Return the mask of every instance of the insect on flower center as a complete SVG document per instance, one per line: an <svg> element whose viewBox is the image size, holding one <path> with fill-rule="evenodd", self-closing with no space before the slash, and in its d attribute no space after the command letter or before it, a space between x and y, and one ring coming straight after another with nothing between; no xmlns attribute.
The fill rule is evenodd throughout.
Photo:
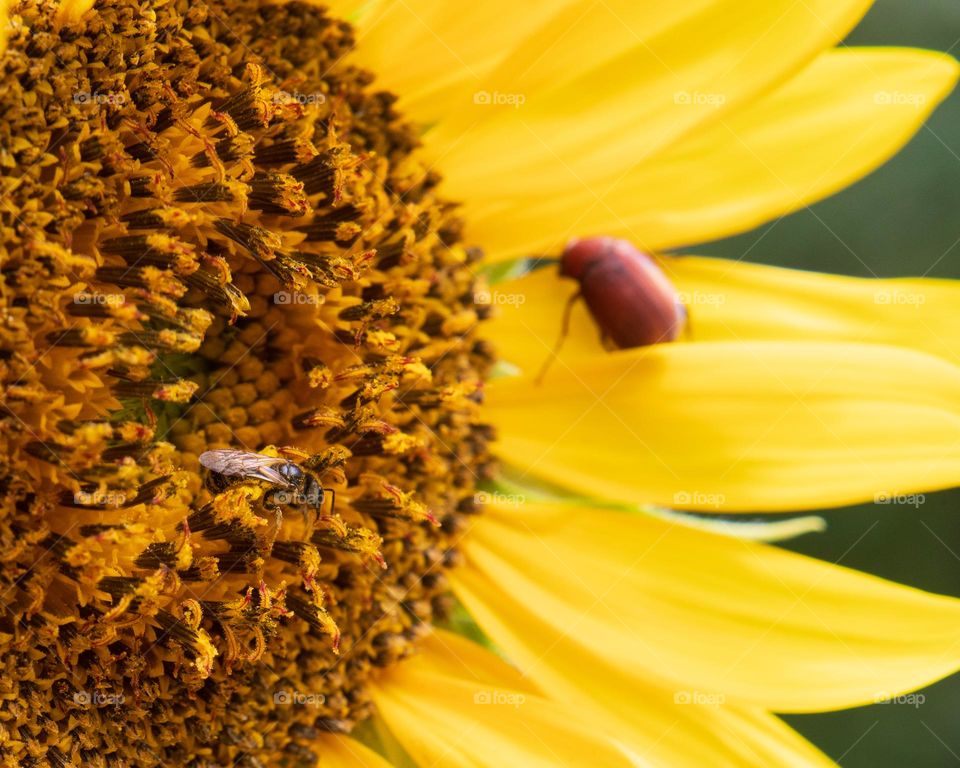
<svg viewBox="0 0 960 768"><path fill-rule="evenodd" d="M369 712L365 683L372 670L400 659L446 604L444 569L456 559L455 541L489 459L479 408L490 352L476 337L472 264L480 254L461 245L455 209L434 194L438 179L417 160L415 136L366 74L340 61L352 44L352 30L312 5L239 2L146 4L105 0L75 23L62 20L55 4L30 0L15 7L1 90L3 265L3 512L0 543L7 611L0 634L6 677L17 690L0 701L2 740L20 764L265 765L282 753L290 765L313 764L311 740L319 730L348 730Z"/></svg>

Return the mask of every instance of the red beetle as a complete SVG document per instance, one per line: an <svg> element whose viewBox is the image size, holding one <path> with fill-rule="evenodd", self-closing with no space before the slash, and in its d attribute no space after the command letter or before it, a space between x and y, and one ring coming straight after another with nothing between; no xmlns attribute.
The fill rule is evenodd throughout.
<svg viewBox="0 0 960 768"><path fill-rule="evenodd" d="M554 357L567 332L570 311L577 298L583 298L604 339L617 348L629 348L673 341L685 330L687 314L676 290L653 259L626 240L609 237L592 237L572 240L566 247L560 259L560 274L578 281L580 290L571 297L564 315L563 326ZM538 379L547 371L545 365Z"/></svg>
<svg viewBox="0 0 960 768"><path fill-rule="evenodd" d="M608 237L595 237L570 241L560 259L560 274L577 280L580 285L579 296L583 297L604 338L619 348L629 348L676 340L683 330L686 320L686 310L673 286L652 258L625 240Z"/></svg>

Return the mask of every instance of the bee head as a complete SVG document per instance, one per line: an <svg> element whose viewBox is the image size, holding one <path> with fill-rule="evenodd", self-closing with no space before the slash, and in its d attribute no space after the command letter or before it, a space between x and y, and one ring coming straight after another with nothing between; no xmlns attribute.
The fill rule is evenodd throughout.
<svg viewBox="0 0 960 768"><path fill-rule="evenodd" d="M276 469L278 473L297 488L302 488L304 481L304 472L299 466L291 462L287 462Z"/></svg>

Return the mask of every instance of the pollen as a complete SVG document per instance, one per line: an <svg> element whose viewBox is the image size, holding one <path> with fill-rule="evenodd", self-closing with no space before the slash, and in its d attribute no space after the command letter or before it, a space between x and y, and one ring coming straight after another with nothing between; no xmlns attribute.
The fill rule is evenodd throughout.
<svg viewBox="0 0 960 768"><path fill-rule="evenodd" d="M371 712L367 684L374 671L404 657L448 603L443 570L456 561L456 532L490 460L481 408L483 379L493 362L488 347L477 340L474 265L480 253L460 243L456 208L436 195L438 178L418 156L416 135L367 73L341 62L353 43L351 27L309 4L291 3L102 0L84 14L61 16L51 1L27 0L14 7L0 90L0 221L4 247L0 281L1 441L0 589L5 594L1 634L0 753L9 764L27 766L312 765L320 731L348 731ZM320 480L325 496L317 507L277 502L276 488L253 476L217 488L199 463L200 453L226 448L291 461ZM291 694L312 695L312 706L291 706Z"/></svg>

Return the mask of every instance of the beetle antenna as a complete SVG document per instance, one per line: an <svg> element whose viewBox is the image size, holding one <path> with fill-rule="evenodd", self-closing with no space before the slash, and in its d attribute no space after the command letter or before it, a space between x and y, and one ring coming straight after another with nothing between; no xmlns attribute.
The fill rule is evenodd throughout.
<svg viewBox="0 0 960 768"><path fill-rule="evenodd" d="M572 310L575 303L582 295L578 289L568 300L565 307L561 327L561 331L549 357L547 358L534 381L535 385L539 386L542 382L552 362L556 359L569 332Z"/></svg>

